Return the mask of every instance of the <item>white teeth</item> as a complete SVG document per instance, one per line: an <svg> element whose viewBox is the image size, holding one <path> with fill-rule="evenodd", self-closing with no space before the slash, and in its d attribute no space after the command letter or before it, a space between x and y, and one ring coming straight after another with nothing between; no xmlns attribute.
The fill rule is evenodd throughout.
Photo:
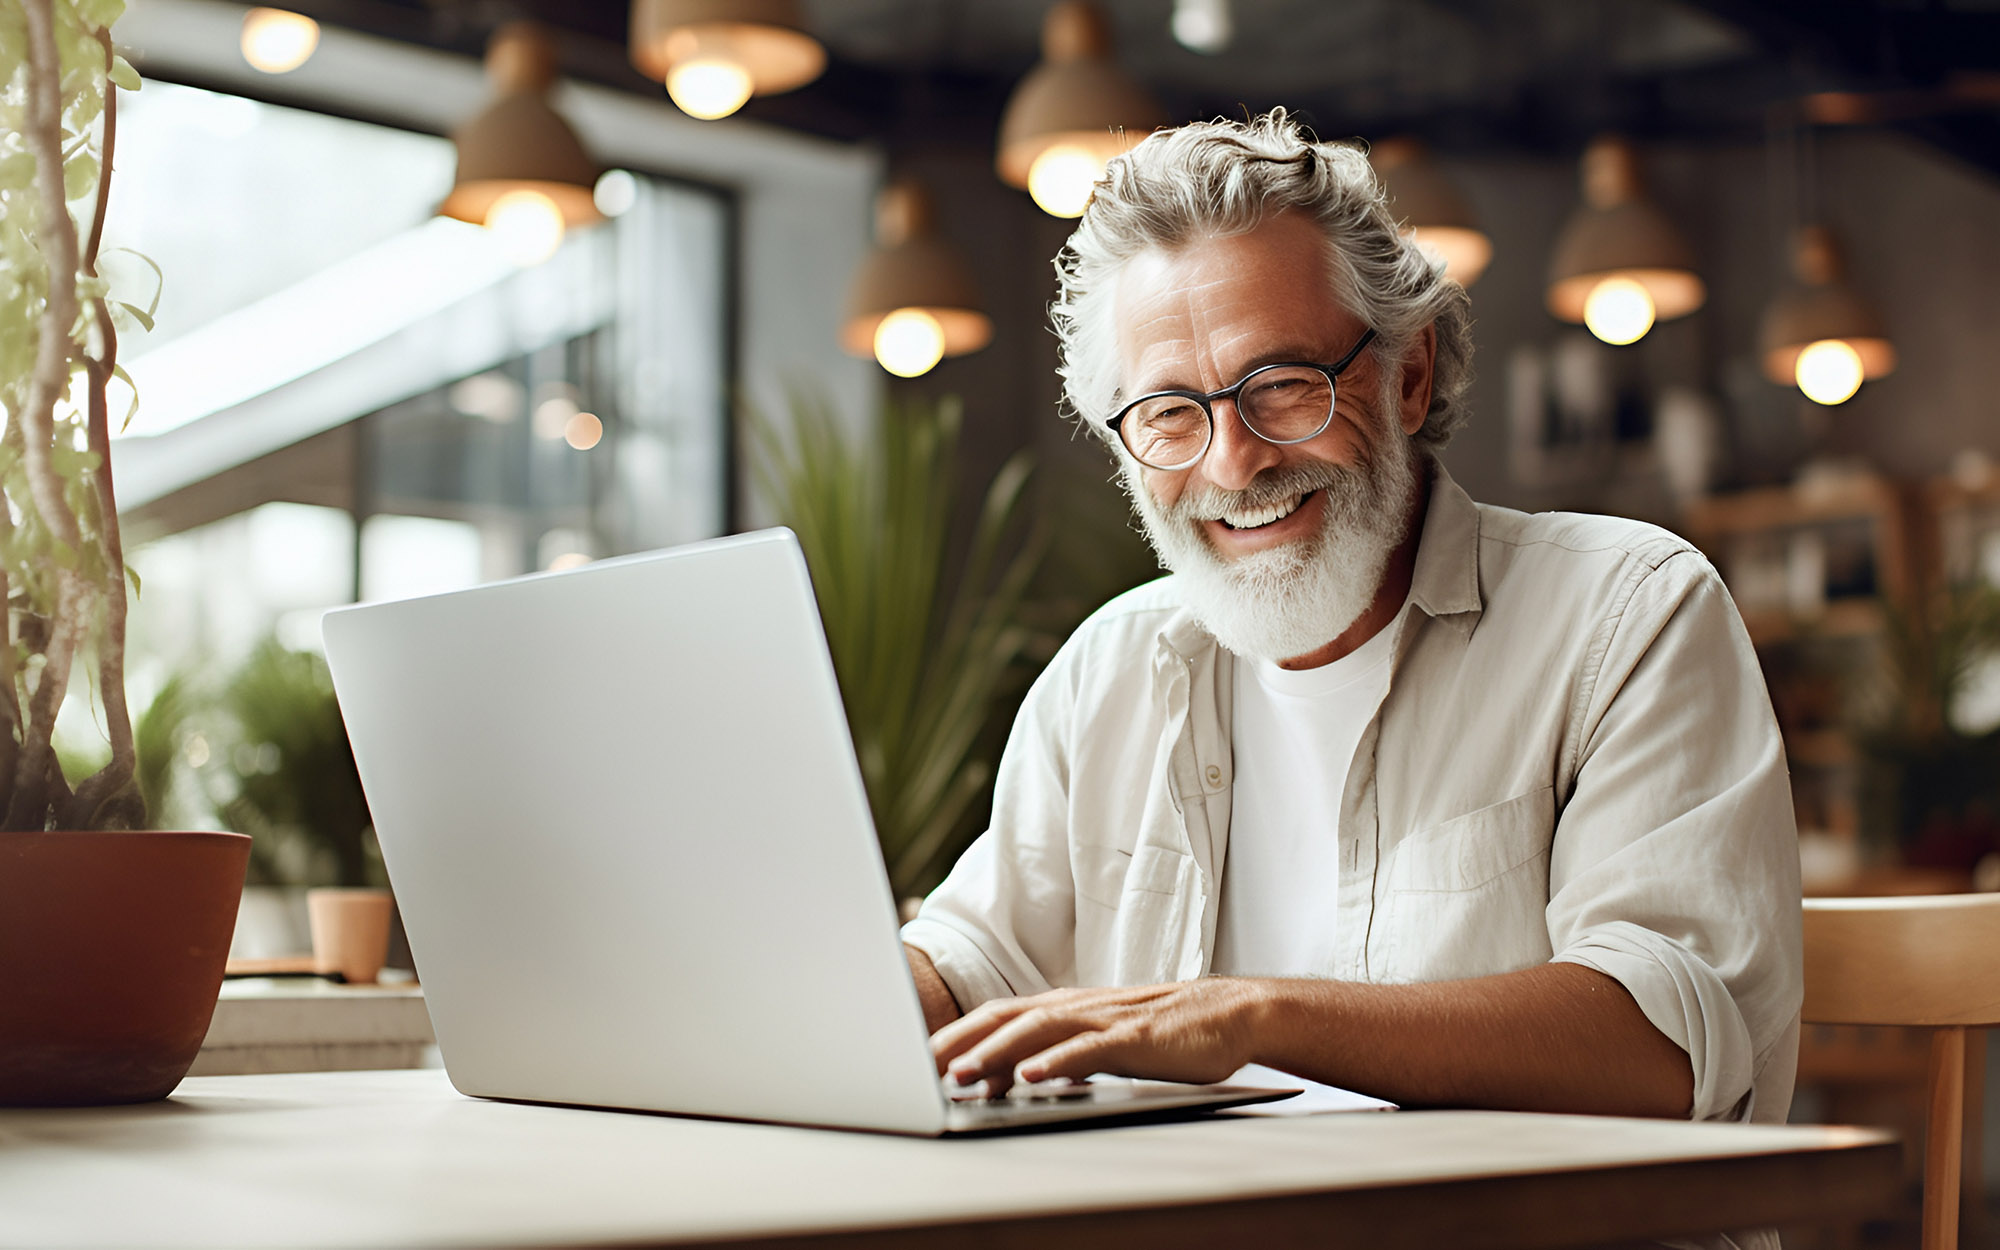
<svg viewBox="0 0 2000 1250"><path fill-rule="evenodd" d="M1220 519L1233 529L1248 529L1268 525L1289 515L1299 507L1306 495L1300 494L1292 497L1288 500L1256 510L1246 510L1224 514Z"/></svg>

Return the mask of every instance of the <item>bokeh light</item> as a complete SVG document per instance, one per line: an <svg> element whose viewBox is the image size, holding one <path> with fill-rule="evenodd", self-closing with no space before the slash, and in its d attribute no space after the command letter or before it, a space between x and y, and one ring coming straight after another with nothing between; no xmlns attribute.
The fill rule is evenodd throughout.
<svg viewBox="0 0 2000 1250"><path fill-rule="evenodd" d="M1585 324L1594 336L1609 344L1624 345L1635 342L1646 334L1654 324L1656 311L1652 297L1643 285L1629 278L1611 277L1598 283L1586 298L1584 312Z"/></svg>
<svg viewBox="0 0 2000 1250"><path fill-rule="evenodd" d="M939 362L944 353L944 331L937 319L921 309L905 308L889 313L876 329L873 342L875 356L885 370L902 377L915 377L927 372Z"/></svg>
<svg viewBox="0 0 2000 1250"><path fill-rule="evenodd" d="M319 26L313 19L294 12L259 7L248 9L243 19L240 47L245 60L254 68L269 74L288 73L300 67L312 56L319 38Z"/></svg>
<svg viewBox="0 0 2000 1250"><path fill-rule="evenodd" d="M1864 379L1864 364L1854 348L1842 340L1831 339L1812 342L1800 352L1795 369L1796 383L1807 398L1819 404L1831 406L1844 402L1855 394Z"/></svg>
<svg viewBox="0 0 2000 1250"><path fill-rule="evenodd" d="M753 82L748 70L734 61L715 56L697 56L675 65L667 74L666 90L676 105L693 117L709 120L725 117L739 110L752 94Z"/></svg>
<svg viewBox="0 0 2000 1250"><path fill-rule="evenodd" d="M1068 144L1055 144L1038 155L1031 165L1028 177L1028 191L1036 204L1053 216L1072 218L1080 216L1088 205L1094 185L1104 176L1106 164L1098 155L1085 148Z"/></svg>
<svg viewBox="0 0 2000 1250"><path fill-rule="evenodd" d="M494 234L508 258L524 268L544 263L559 250L566 232L561 210L549 196L535 190L519 189L504 193L495 200L483 224Z"/></svg>

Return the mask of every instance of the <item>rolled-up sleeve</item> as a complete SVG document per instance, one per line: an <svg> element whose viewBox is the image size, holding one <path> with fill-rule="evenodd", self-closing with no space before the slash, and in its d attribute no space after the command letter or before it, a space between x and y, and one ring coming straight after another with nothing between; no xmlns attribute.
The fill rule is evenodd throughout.
<svg viewBox="0 0 2000 1250"><path fill-rule="evenodd" d="M1556 960L1589 966L1621 982L1653 1025L1689 1053L1695 1119L1782 1119L1789 1102L1802 991L1799 870L1790 790L1782 744L1753 650L1737 613L1712 568L1696 553L1682 551L1639 576L1627 602L1603 628L1597 678L1583 690L1574 784L1559 816L1551 859L1547 922Z"/></svg>
<svg viewBox="0 0 2000 1250"><path fill-rule="evenodd" d="M1074 899L1068 849L1068 732L1074 701L1074 648L1066 648L1034 684L1012 729L997 773L992 821L902 931L903 941L927 954L963 1011L990 999L1039 993L1073 978Z"/></svg>

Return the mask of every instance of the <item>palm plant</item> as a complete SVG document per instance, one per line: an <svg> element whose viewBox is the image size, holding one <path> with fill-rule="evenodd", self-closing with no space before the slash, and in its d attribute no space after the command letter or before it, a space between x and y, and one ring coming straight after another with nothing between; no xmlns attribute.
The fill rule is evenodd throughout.
<svg viewBox="0 0 2000 1250"><path fill-rule="evenodd" d="M962 563L949 533L958 495L956 460L961 414L957 401L889 403L869 437L848 435L826 401L795 393L790 440L766 421L754 422L760 448L759 487L781 520L796 532L810 570L891 883L900 897L916 893L939 879L973 833L998 753L993 721L1024 662L1044 640L1023 620L1024 601L1046 546L1041 530L1020 537L1022 504L1033 467L1025 452L1008 460L988 486Z"/></svg>

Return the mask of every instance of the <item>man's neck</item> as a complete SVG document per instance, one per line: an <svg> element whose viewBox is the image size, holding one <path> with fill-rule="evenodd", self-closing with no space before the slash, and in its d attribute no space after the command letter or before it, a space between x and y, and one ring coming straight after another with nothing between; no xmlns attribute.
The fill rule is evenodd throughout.
<svg viewBox="0 0 2000 1250"><path fill-rule="evenodd" d="M1391 555L1384 572L1383 580L1371 604L1342 634L1319 648L1300 656L1280 661L1278 667L1288 670L1305 670L1332 663L1354 652L1394 620L1408 596L1412 583L1423 518L1427 509L1431 474L1426 464L1419 469L1411 503L1406 536Z"/></svg>

